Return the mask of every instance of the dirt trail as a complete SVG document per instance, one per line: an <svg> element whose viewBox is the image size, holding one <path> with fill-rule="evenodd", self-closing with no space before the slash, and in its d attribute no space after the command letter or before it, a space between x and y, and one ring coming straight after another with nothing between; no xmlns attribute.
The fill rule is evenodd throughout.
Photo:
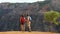
<svg viewBox="0 0 60 34"><path fill-rule="evenodd" d="M6 32L0 32L0 34L58 34L60 33L56 33L48 32L33 32L35 31L31 32L27 32L15 31L10 31Z"/></svg>

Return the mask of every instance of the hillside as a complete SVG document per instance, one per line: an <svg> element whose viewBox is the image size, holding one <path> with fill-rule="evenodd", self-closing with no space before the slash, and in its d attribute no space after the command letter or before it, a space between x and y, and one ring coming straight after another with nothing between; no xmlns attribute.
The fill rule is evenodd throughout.
<svg viewBox="0 0 60 34"><path fill-rule="evenodd" d="M32 21L31 28L32 26L32 31L50 31L49 26L50 25L47 21L47 23L43 23L43 21L44 15L43 17L44 12L51 10L49 4L49 2L47 1L42 1L44 2L40 2L30 3L0 3L0 31L12 31L10 30L15 31L20 31L20 23L19 19L22 14L24 14L26 17L26 14L30 14L33 20ZM58 30L56 30L54 28L56 27L53 27L54 30L53 30L54 32ZM26 26L26 32L28 30Z"/></svg>

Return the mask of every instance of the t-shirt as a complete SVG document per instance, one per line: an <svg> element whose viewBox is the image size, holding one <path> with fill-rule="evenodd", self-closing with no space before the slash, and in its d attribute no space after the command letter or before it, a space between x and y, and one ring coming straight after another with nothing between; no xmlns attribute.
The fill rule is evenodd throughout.
<svg viewBox="0 0 60 34"><path fill-rule="evenodd" d="M27 16L27 20L29 20L29 21L33 19L29 16Z"/></svg>
<svg viewBox="0 0 60 34"><path fill-rule="evenodd" d="M20 20L21 23L24 23L25 21L25 17L21 17Z"/></svg>

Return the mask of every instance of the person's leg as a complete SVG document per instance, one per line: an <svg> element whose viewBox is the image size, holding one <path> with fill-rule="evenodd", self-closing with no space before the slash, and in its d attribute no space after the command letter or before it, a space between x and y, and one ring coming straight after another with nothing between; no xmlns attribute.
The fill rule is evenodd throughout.
<svg viewBox="0 0 60 34"><path fill-rule="evenodd" d="M21 24L21 31L25 31L25 29L24 25Z"/></svg>
<svg viewBox="0 0 60 34"><path fill-rule="evenodd" d="M23 25L23 31L25 31L25 25Z"/></svg>
<svg viewBox="0 0 60 34"><path fill-rule="evenodd" d="M28 25L29 32L31 32L31 22L29 22Z"/></svg>
<svg viewBox="0 0 60 34"><path fill-rule="evenodd" d="M23 29L23 27L21 23L21 32Z"/></svg>

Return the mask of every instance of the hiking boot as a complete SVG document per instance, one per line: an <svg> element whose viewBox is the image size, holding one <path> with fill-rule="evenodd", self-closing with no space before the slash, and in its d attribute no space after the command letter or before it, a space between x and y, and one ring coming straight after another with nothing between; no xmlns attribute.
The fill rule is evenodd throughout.
<svg viewBox="0 0 60 34"><path fill-rule="evenodd" d="M31 32L30 30L29 32Z"/></svg>

